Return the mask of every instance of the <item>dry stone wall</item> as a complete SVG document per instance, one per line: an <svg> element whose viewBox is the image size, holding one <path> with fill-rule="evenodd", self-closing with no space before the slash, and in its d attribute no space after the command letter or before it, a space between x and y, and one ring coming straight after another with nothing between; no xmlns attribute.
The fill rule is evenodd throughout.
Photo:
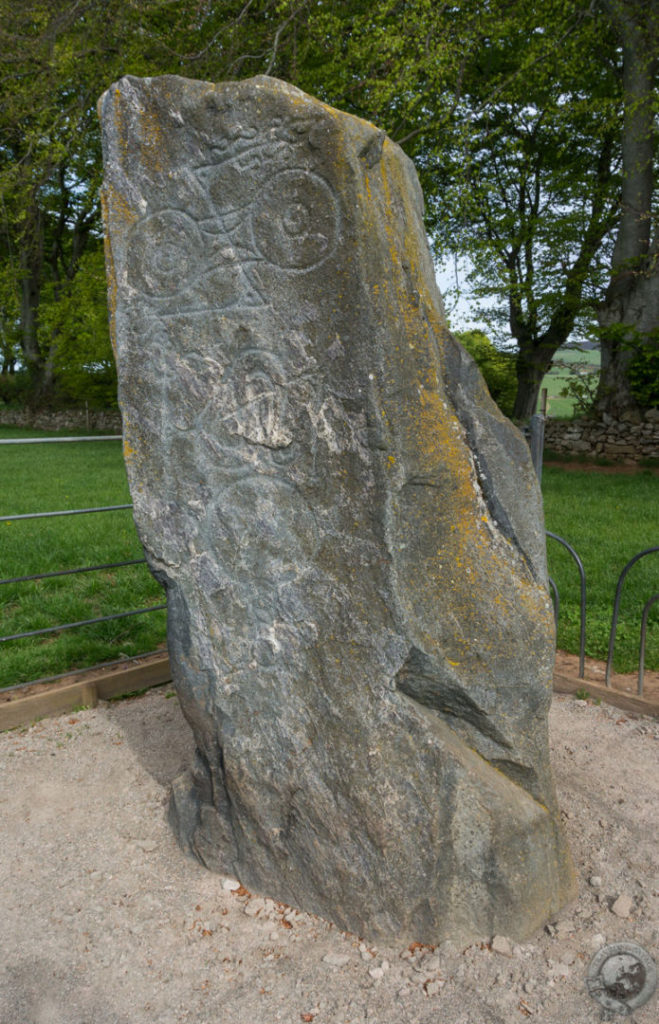
<svg viewBox="0 0 659 1024"><path fill-rule="evenodd" d="M547 419L545 426L545 447L563 455L591 456L632 463L645 459L659 459L659 409L648 410L640 422L616 421L605 414L601 420L583 419L568 421Z"/></svg>
<svg viewBox="0 0 659 1024"><path fill-rule="evenodd" d="M41 429L45 431L85 429L110 433L121 433L121 417L118 410L99 410L67 409L55 411L42 411L36 412L26 409L0 409L0 425L4 426L27 427L34 429Z"/></svg>

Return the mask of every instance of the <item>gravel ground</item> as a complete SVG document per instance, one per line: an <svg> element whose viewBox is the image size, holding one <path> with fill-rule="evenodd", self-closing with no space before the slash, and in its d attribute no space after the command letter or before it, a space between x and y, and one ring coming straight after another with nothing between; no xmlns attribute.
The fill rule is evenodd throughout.
<svg viewBox="0 0 659 1024"><path fill-rule="evenodd" d="M247 893L236 881L211 874L177 848L165 818L169 782L192 758L191 734L170 691L161 688L140 698L63 716L0 735L0 893L0 1023L5 1024L295 1024L508 1024L529 1019L548 1024L587 1024L605 1019L601 1007L588 995L584 977L593 954L605 944L625 940L640 943L657 961L659 940L659 846L657 842L659 722L556 695L551 712L552 750L559 797L579 877L579 901L522 946L491 935L471 947L372 947L317 918ZM657 995L632 1018L639 1024L657 1021Z"/></svg>

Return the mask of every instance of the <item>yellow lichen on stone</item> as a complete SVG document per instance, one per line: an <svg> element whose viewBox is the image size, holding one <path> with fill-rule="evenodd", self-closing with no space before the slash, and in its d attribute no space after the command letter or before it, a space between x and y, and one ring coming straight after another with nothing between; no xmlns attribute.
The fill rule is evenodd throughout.
<svg viewBox="0 0 659 1024"><path fill-rule="evenodd" d="M548 600L531 575L521 553L492 522L483 504L462 426L443 393L437 361L437 344L442 350L446 327L435 297L425 282L422 266L425 256L418 251L417 232L404 230L405 223L419 216L412 206L400 154L386 140L382 160L370 173L379 175L381 188L369 187L368 194L381 197L377 210L365 203L363 213L369 230L384 230L388 241L390 265L383 273L381 287L371 287L372 301L385 307L378 318L399 325L402 345L390 345L387 357L391 363L384 376L393 379L402 372L410 390L410 399L396 409L383 400L383 420L398 423L399 438L395 446L404 455L402 468L406 477L426 482L431 489L449 477L452 487L442 490L441 505L429 502L422 486L406 498L402 527L411 533L402 548L406 556L396 572L415 607L439 605L450 594L456 620L451 639L452 650L462 663L469 652L488 651L497 645L506 616L522 615L543 630L552 616ZM492 598L496 593L498 612L492 617ZM411 559L412 550L418 551L418 560ZM430 648L434 637L427 635ZM400 393L393 401L401 403Z"/></svg>
<svg viewBox="0 0 659 1024"><path fill-rule="evenodd" d="M139 218L139 214L131 206L123 195L115 189L111 183L107 183L104 187L104 193L103 197L104 205L105 222L118 230L128 230ZM114 223L119 220L119 224Z"/></svg>
<svg viewBox="0 0 659 1024"><path fill-rule="evenodd" d="M112 249L110 241L108 223L108 214L105 194L101 193L101 200L103 219L105 227L104 238L104 249L107 283L109 323L109 333L115 359L117 355L116 322L117 296L117 282Z"/></svg>
<svg viewBox="0 0 659 1024"><path fill-rule="evenodd" d="M123 445L123 450L124 460L127 462L131 460L137 453L137 449L131 446L130 442L125 438Z"/></svg>

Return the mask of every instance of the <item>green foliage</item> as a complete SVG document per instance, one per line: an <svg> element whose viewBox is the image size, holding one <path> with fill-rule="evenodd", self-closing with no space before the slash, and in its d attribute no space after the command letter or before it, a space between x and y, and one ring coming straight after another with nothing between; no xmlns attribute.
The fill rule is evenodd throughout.
<svg viewBox="0 0 659 1024"><path fill-rule="evenodd" d="M44 289L39 322L39 335L53 362L60 392L63 398L77 402L87 401L89 405L106 408L116 406L117 375L109 334L103 250L98 246L82 255L75 276L62 287Z"/></svg>
<svg viewBox="0 0 659 1024"><path fill-rule="evenodd" d="M16 408L22 407L28 403L31 391L31 381L27 372L23 370L17 372L0 374L0 407L4 405Z"/></svg>
<svg viewBox="0 0 659 1024"><path fill-rule="evenodd" d="M508 416L512 414L517 385L514 354L498 350L481 330L473 330L456 333L456 337L474 359L482 373L492 397L504 414Z"/></svg>
<svg viewBox="0 0 659 1024"><path fill-rule="evenodd" d="M0 113L0 370L18 354L30 373L34 394L40 401L62 393L100 401L112 391L112 370L107 361L107 330L103 324L102 265L94 256L102 234L98 191L102 176L100 134L95 104L103 91L122 75L188 74L213 79L271 70L278 50L290 53L288 25L293 28L292 14L304 5L287 0L223 0L223 4L167 0L0 0L0 77L4 85ZM85 315L74 310L80 298Z"/></svg>
<svg viewBox="0 0 659 1024"><path fill-rule="evenodd" d="M319 5L309 12L307 58L299 69L299 83L332 103L381 124L415 161L426 197L428 228L439 260L457 254L469 260L471 282L492 336L499 341L514 339L518 347L516 417L523 420L532 413L540 384L554 353L576 328L583 329L606 282L613 229L618 215L621 117L620 50L611 22L598 3L587 9L564 0L542 0L532 6L519 0L468 0L458 5L419 0L389 1L367 6L353 2Z"/></svg>
<svg viewBox="0 0 659 1024"><path fill-rule="evenodd" d="M649 409L659 406L659 338L656 332L654 337L648 339L646 343L638 348L634 357L628 368L628 374L631 392L634 399L642 409Z"/></svg>
<svg viewBox="0 0 659 1024"><path fill-rule="evenodd" d="M628 384L632 402L643 411L659 406L659 327L652 330L641 330L632 323L624 322L615 322L592 330L592 334L600 343L602 350L608 357L609 364L622 360L626 362L625 380ZM609 405L613 405L612 413L618 416L622 410L615 407L616 389L615 374L609 372L606 379L600 379L597 405L599 409L605 411ZM657 281L659 288L659 275Z"/></svg>
<svg viewBox="0 0 659 1024"><path fill-rule="evenodd" d="M591 372L585 372L581 366L573 364L568 366L569 378L560 391L561 396L572 400L574 409L577 415L587 416L593 412L597 395L599 375Z"/></svg>
<svg viewBox="0 0 659 1024"><path fill-rule="evenodd" d="M606 280L611 254L611 233L619 213L621 112L621 52L615 26L602 0L579 6L567 0L490 0L452 4L427 0L382 0L377 4L340 0L330 4L303 0L65 0L0 0L0 74L5 86L0 121L0 362L11 362L19 348L37 389L56 387L80 397L90 383L99 399L111 389L106 333L92 337L102 318L102 289L90 281L102 269L95 257L101 232L98 199L102 160L95 104L101 92L122 75L182 74L216 81L264 73L283 77L337 106L376 122L415 159L427 200L427 222L438 257L456 253L470 260L473 281L496 339L513 337L519 349L516 416L524 418L557 347L589 318ZM98 366L103 379L89 378L89 366ZM87 315L75 314L76 296Z"/></svg>
<svg viewBox="0 0 659 1024"><path fill-rule="evenodd" d="M600 353L598 349L586 349L572 348L562 348L557 352L550 369L543 379L542 388L547 390L547 411L550 418L569 419L576 415L584 415L588 400L587 394L580 391L574 398L572 385L575 381L578 389L583 378L588 377L586 387L594 386L599 377Z"/></svg>
<svg viewBox="0 0 659 1024"><path fill-rule="evenodd" d="M20 341L18 327L19 311L18 294L14 286L15 280L12 263L8 260L2 261L2 246L0 242L0 380L14 371L20 355ZM2 396L0 391L0 401Z"/></svg>

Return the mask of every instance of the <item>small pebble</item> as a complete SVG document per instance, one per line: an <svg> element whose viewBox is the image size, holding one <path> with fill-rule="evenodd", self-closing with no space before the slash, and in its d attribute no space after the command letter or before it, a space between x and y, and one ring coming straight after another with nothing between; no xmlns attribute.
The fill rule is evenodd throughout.
<svg viewBox="0 0 659 1024"><path fill-rule="evenodd" d="M512 945L508 937L496 935L492 941L491 947L493 951L501 955L512 958L513 954Z"/></svg>
<svg viewBox="0 0 659 1024"><path fill-rule="evenodd" d="M436 979L427 983L425 986L425 990L428 996L431 997L438 994L441 990L444 984L443 980Z"/></svg>
<svg viewBox="0 0 659 1024"><path fill-rule="evenodd" d="M602 886L602 877L598 875L592 875L589 879L589 883L591 887L597 889Z"/></svg>
<svg viewBox="0 0 659 1024"><path fill-rule="evenodd" d="M258 916L260 912L264 910L265 906L265 900L260 897L256 897L249 900L249 901L244 908L244 913L249 917L254 917Z"/></svg>
<svg viewBox="0 0 659 1024"><path fill-rule="evenodd" d="M229 878L225 878L222 883L222 888L227 891L231 892L236 891L241 888L241 883L235 879Z"/></svg>
<svg viewBox="0 0 659 1024"><path fill-rule="evenodd" d="M623 918L628 918L630 914L633 904L632 898L627 893L621 893L611 907L612 912L618 917Z"/></svg>
<svg viewBox="0 0 659 1024"><path fill-rule="evenodd" d="M382 979L385 973L384 969L380 966L378 966L369 968L369 974L376 982Z"/></svg>
<svg viewBox="0 0 659 1024"><path fill-rule="evenodd" d="M137 840L136 845L144 852L148 853L153 852L157 849L158 845L157 841L151 840Z"/></svg>
<svg viewBox="0 0 659 1024"><path fill-rule="evenodd" d="M331 966L339 968L348 965L350 958L347 954L329 953L323 957L323 962Z"/></svg>

